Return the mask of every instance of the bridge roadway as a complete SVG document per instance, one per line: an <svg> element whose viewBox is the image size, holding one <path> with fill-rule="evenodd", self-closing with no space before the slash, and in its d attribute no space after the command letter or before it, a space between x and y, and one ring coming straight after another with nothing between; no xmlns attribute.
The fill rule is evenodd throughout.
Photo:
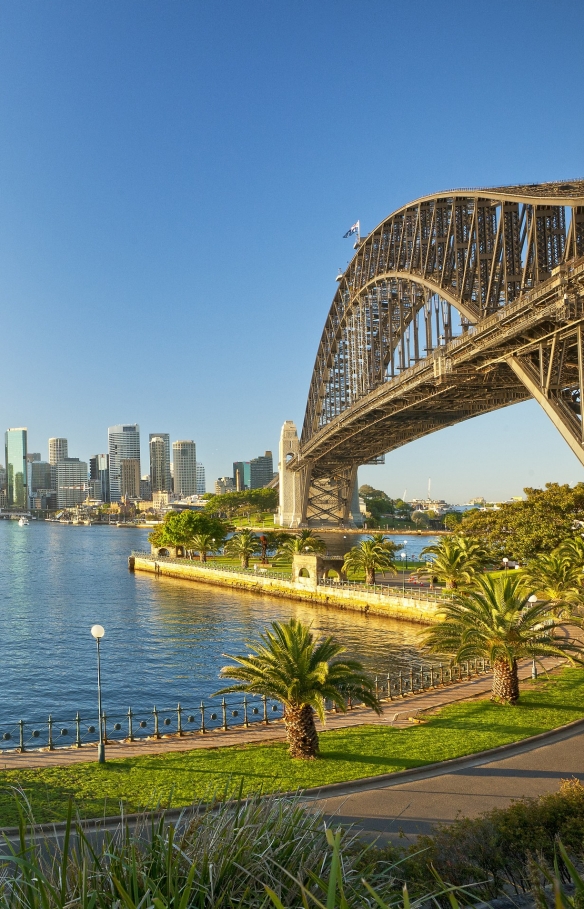
<svg viewBox="0 0 584 909"><path fill-rule="evenodd" d="M531 378L532 385L539 385L540 374L526 358L531 353L539 354L541 347L559 333L561 341L573 334L575 324L580 325L584 314L584 258L569 269L560 266L550 280L488 317L471 326L460 336L374 390L335 417L302 444L298 459L289 466L299 470L305 463L318 462L320 467L334 471L354 461L356 447L363 463L423 436L471 417L528 399L535 391L524 383ZM580 421L571 408L565 408L561 418L548 407L557 427L578 456L582 457ZM578 384L578 354L570 363L572 383Z"/></svg>

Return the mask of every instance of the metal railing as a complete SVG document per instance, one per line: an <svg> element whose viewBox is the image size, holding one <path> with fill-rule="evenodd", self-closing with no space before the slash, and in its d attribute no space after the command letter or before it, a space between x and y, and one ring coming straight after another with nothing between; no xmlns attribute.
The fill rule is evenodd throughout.
<svg viewBox="0 0 584 909"><path fill-rule="evenodd" d="M454 594L448 593L441 589L424 589L417 586L380 584L368 585L360 581L325 578L318 578L317 585L328 587L333 591L342 587L398 598L406 597L426 601L449 601ZM264 577L287 581L292 583L292 577L290 573L278 572L261 566L247 569L220 564L200 561L183 557L175 558L167 556L155 556L148 552L140 551L131 551L131 557L147 560L153 563L175 564L183 566L192 564L197 570L218 571L249 577L260 578Z"/></svg>
<svg viewBox="0 0 584 909"><path fill-rule="evenodd" d="M157 708L116 712L103 711L104 742L109 743L124 743L199 735L236 729L242 731L258 725L266 726L284 718L284 707L279 701L263 696L240 697L202 700L195 706L182 706L179 702L175 708ZM99 739L97 714L82 715L78 712L63 719L50 714L45 721L19 720L0 722L0 752L52 751L62 748L81 748L97 744ZM430 664L416 663L396 673L381 673L374 676L375 692L380 701L392 701L471 679L490 670L489 662L475 659L462 664L440 663ZM352 710L361 705L348 693L346 703L347 709ZM326 708L328 712L337 713L338 709L328 702Z"/></svg>

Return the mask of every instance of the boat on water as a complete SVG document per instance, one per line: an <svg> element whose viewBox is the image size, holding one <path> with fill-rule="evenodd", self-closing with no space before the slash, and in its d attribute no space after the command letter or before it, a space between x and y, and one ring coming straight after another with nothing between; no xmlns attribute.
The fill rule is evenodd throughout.
<svg viewBox="0 0 584 909"><path fill-rule="evenodd" d="M18 522L18 525L22 527L23 526L28 526L30 522L29 521L27 517L23 516L21 516Z"/></svg>

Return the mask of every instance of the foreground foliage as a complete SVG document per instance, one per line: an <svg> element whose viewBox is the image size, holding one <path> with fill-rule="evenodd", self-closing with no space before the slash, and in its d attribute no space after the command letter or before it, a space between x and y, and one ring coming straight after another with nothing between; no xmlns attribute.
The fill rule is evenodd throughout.
<svg viewBox="0 0 584 909"><path fill-rule="evenodd" d="M550 604L545 601L530 602L533 588L526 587L520 574L506 574L495 579L487 576L475 577L474 588L462 591L443 606L444 620L421 633L425 643L431 651L441 654L448 653L458 662L476 658L488 659L493 667L492 698L505 703L516 703L519 698L517 660L527 657L564 656L571 662L582 662L584 642L568 638L560 627L560 619L550 614ZM582 620L574 618L572 621L582 627Z"/></svg>
<svg viewBox="0 0 584 909"><path fill-rule="evenodd" d="M74 799L76 808L86 817L119 814L121 805L128 812L163 806L181 807L220 791L236 796L241 785L243 793L289 791L409 769L436 761L445 760L516 741L584 717L584 673L580 668L564 670L558 679L527 682L519 704L514 709L503 709L487 699L452 705L429 717L426 723L403 729L367 725L321 732L318 761L291 761L285 742L223 747L117 759L113 746L107 746L107 764L96 764L93 749L88 752L86 763L36 769L0 770L0 820L5 827L16 824L12 787L20 786L30 800L39 823L65 819L69 797Z"/></svg>
<svg viewBox="0 0 584 909"><path fill-rule="evenodd" d="M347 697L351 695L380 714L381 708L374 690L374 684L358 661L335 659L347 649L329 636L316 642L309 626L293 618L287 623L274 622L269 630L260 635L260 642L246 642L252 652L246 656L228 656L238 664L222 667L220 677L237 679L241 683L222 689L219 694L241 692L264 695L277 699L285 706L284 719L291 757L311 759L317 756L319 748L314 712L325 723L325 700L332 702L338 710L345 713Z"/></svg>

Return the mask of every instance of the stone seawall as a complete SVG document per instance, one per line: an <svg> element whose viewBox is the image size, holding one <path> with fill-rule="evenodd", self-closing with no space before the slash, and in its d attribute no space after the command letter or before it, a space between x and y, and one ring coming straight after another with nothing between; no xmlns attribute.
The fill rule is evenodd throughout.
<svg viewBox="0 0 584 909"><path fill-rule="evenodd" d="M132 556L128 559L130 570L143 571L155 574L261 594L317 603L322 605L429 625L437 623L442 618L440 601L420 599L414 596L390 596L357 588L307 584L290 580L229 572L218 569L203 568L188 560L183 565L176 560L155 560L138 556Z"/></svg>

